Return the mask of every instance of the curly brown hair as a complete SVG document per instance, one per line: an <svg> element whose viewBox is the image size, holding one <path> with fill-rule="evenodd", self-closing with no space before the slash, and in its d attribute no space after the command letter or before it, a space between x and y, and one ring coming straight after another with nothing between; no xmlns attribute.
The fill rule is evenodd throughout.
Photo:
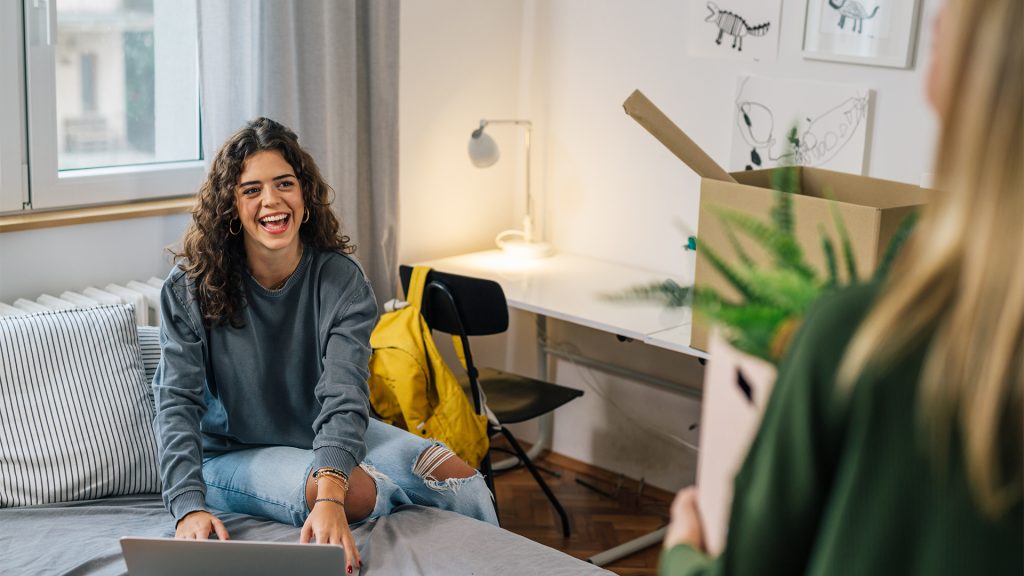
<svg viewBox="0 0 1024 576"><path fill-rule="evenodd" d="M341 234L340 224L330 207L333 191L324 180L312 156L300 146L296 134L290 129L271 119L260 117L249 122L222 145L213 158L205 181L197 194L191 222L184 235L180 252L172 251L176 263L193 283L195 294L207 325L230 323L234 327L242 327L241 312L245 304L243 282L246 271L246 258L242 235L230 233L230 223L238 217L235 201L235 191L246 160L255 153L262 151L278 151L291 166L299 181L309 219L300 227L300 237L304 245L324 251L339 251L351 255L355 250L348 236Z"/></svg>

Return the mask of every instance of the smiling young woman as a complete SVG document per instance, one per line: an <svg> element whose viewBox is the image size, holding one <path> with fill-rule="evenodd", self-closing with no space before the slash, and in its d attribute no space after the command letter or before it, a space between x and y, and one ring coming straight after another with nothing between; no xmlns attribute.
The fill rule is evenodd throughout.
<svg viewBox="0 0 1024 576"><path fill-rule="evenodd" d="M165 282L161 296L161 362L153 382L157 408L156 424L165 504L175 519L178 538L229 537L225 526L212 512L218 510L261 516L302 527L300 541L343 544L349 573L361 562L349 525L390 513L395 506L413 503L452 510L497 524L491 496L482 477L443 445L371 419L368 413L369 337L378 317L374 294L330 206L331 190L292 130L262 117L247 124L221 147L211 163L174 269Z"/></svg>

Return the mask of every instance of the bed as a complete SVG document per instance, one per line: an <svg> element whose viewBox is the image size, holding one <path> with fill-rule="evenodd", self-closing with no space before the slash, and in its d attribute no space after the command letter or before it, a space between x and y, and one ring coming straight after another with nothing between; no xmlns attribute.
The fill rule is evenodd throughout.
<svg viewBox="0 0 1024 576"><path fill-rule="evenodd" d="M112 305L86 309L63 310L16 317L0 316L0 575L62 574L99 575L127 573L119 542L121 536L173 537L173 519L162 506L153 420L152 376L160 355L157 328L136 326L134 311L129 306ZM608 573L592 565L492 525L454 513L417 506L405 506L388 516L360 525L353 533L364 563L362 574L399 575L432 574L517 574L571 575ZM219 513L234 540L298 542L299 528L240 514Z"/></svg>
<svg viewBox="0 0 1024 576"><path fill-rule="evenodd" d="M609 574L602 569L494 526L450 512L416 506L404 506L391 515L355 528L353 533L364 562L361 574L400 575L426 574L465 575L543 574L551 576L597 574ZM156 494L114 497L96 500L5 509L0 510L0 574L24 575L39 574L114 575L127 573L118 540L122 536L173 537L173 523ZM223 520L233 539L290 542L298 541L299 528L239 514L222 513L218 516Z"/></svg>

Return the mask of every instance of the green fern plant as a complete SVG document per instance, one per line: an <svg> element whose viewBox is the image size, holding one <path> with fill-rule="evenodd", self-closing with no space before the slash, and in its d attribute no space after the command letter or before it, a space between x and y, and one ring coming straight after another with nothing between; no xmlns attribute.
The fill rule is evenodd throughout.
<svg viewBox="0 0 1024 576"><path fill-rule="evenodd" d="M696 289L693 300L695 312L724 327L727 339L740 350L772 362L777 361L801 317L811 304L825 292L839 286L839 261L844 264L850 282L858 282L856 263L849 237L837 210L832 213L843 249L838 255L833 242L823 227L819 228L822 249L827 263L827 273L823 277L809 264L795 235L792 194L798 192L799 176L795 167L787 166L776 170L772 185L790 188L775 191L775 201L767 222L737 211L720 208L710 210L730 233L734 250L740 246L734 235L740 233L752 239L765 249L770 257L769 265L759 266L748 256L739 254L736 262L729 262L711 246L697 238L697 248L717 272L739 293L741 301L729 301L713 289Z"/></svg>

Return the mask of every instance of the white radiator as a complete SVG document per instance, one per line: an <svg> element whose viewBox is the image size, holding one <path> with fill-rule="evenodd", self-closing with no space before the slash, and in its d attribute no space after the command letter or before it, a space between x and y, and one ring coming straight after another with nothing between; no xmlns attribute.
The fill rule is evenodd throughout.
<svg viewBox="0 0 1024 576"><path fill-rule="evenodd" d="M124 285L110 284L101 289L90 286L82 290L74 291L64 291L58 296L43 294L32 300L21 298L10 304L0 303L0 316L23 315L54 310L90 307L105 304L129 304L134 307L137 325L159 325L160 292L164 281L154 277L144 282L130 281Z"/></svg>

